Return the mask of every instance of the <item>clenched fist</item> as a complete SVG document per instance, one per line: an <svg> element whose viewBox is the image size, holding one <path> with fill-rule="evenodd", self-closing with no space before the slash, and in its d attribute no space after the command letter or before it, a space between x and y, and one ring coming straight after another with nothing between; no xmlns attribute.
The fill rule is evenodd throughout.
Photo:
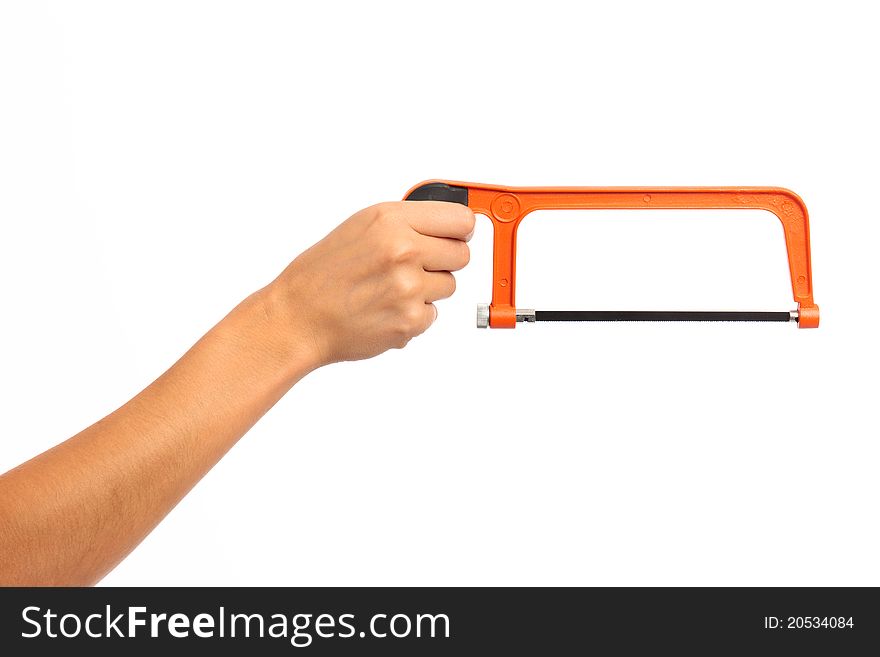
<svg viewBox="0 0 880 657"><path fill-rule="evenodd" d="M392 348L401 348L428 328L436 318L437 310L433 302L449 297L456 290L453 273L469 263L468 241L473 233L475 221L473 211L461 204L433 201L381 203L356 213L319 242L296 258L268 288L273 299L273 308L280 308L285 322L315 350L316 366L339 361L369 358Z"/></svg>

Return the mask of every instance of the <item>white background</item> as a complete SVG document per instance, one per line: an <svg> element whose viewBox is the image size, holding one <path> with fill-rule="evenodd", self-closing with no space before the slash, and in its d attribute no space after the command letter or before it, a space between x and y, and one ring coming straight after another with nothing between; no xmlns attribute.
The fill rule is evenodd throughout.
<svg viewBox="0 0 880 657"><path fill-rule="evenodd" d="M878 125L876 24L864 3L559 3L29 2L0 3L0 288L2 295L0 471L13 466L104 416L151 381L240 299L275 276L293 257L359 208L399 197L420 180L436 177L515 185L781 185L798 191L811 211L815 294L823 313L820 330L798 330L791 325L528 325L512 331L476 331L474 304L490 300L491 222L481 217L469 266L432 330L404 350L315 372L288 394L105 582L109 584L526 585L879 585L877 381ZM788 310L793 307L780 225L766 212L595 212L532 215L520 231L518 305L540 309L695 308Z"/></svg>

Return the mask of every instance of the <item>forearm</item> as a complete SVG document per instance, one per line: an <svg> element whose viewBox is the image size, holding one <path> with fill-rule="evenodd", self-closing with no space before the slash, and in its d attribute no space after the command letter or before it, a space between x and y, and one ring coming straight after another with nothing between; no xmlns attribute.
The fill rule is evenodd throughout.
<svg viewBox="0 0 880 657"><path fill-rule="evenodd" d="M90 584L98 580L130 552L228 450L297 381L319 363L306 333L297 335L296 326L289 323L269 287L249 297L202 338L175 365L122 408L58 446L0 477L0 584Z"/></svg>

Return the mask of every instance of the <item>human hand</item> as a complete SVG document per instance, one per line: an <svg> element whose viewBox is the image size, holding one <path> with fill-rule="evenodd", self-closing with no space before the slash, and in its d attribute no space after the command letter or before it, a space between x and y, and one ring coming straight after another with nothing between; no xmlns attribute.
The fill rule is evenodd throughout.
<svg viewBox="0 0 880 657"><path fill-rule="evenodd" d="M451 272L461 269L469 262L469 248L466 243L474 232L475 217L471 209L459 204L433 201L381 203L357 212L323 239L295 259L269 287L273 312L282 318L282 330L313 347L317 366L339 361L369 358L392 348L402 348L414 337L425 331L436 320L437 310L433 302L451 296L455 289L455 279Z"/></svg>

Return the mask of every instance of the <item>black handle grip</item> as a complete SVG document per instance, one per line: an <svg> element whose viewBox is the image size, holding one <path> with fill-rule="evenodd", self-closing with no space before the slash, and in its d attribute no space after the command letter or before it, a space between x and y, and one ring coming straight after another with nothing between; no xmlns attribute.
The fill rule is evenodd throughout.
<svg viewBox="0 0 880 657"><path fill-rule="evenodd" d="M454 186L443 183L427 183L415 189L407 196L405 200L410 201L441 201L457 203L468 206L468 189L465 187Z"/></svg>

